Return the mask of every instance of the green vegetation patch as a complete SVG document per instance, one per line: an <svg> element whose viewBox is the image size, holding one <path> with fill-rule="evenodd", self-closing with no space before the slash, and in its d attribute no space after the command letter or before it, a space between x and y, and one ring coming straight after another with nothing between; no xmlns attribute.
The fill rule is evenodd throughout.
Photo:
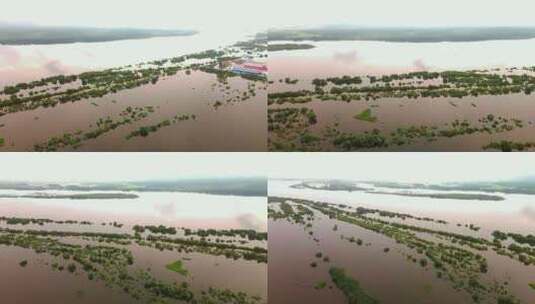
<svg viewBox="0 0 535 304"><path fill-rule="evenodd" d="M185 269L182 261L181 260L177 260L177 261L167 265L166 266L167 269L178 273L184 276L188 276L189 273L187 269Z"/></svg>
<svg viewBox="0 0 535 304"><path fill-rule="evenodd" d="M334 267L330 267L329 273L333 282L344 294L347 299L347 303L352 304L376 304L380 302L370 296L364 292L357 281L346 274L344 269Z"/></svg>
<svg viewBox="0 0 535 304"><path fill-rule="evenodd" d="M167 119L157 124L148 126L143 126L127 135L126 138L127 140L136 137L147 137L149 134L157 132L159 129L173 125L180 121L191 120L189 119L195 120L197 116L193 115L175 115L171 120Z"/></svg>
<svg viewBox="0 0 535 304"><path fill-rule="evenodd" d="M138 107L134 107L129 106L119 114L120 118L115 120L109 116L105 118L100 118L93 124L97 127L92 130L84 131L80 130L72 133L69 132L65 133L61 136L56 136L49 138L46 142L34 145L34 151L41 152L50 152L69 147L75 149L79 148L85 141L95 139L124 125L128 125L147 117L154 112L153 106Z"/></svg>
<svg viewBox="0 0 535 304"><path fill-rule="evenodd" d="M502 140L503 141L496 142L492 142L489 144L483 147L484 150L496 150L504 152L522 151L529 150L535 147L535 142L517 142Z"/></svg>
<svg viewBox="0 0 535 304"><path fill-rule="evenodd" d="M371 122L373 123L377 121L377 117L375 116L373 116L372 110L369 108L366 109L354 116L354 118L362 121Z"/></svg>

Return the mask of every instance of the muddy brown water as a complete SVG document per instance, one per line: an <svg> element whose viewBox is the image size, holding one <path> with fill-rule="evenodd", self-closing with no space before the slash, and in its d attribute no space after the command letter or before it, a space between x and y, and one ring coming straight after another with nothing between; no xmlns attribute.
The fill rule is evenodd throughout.
<svg viewBox="0 0 535 304"><path fill-rule="evenodd" d="M4 299L11 300L5 303L95 303L102 301L109 303L141 303L116 288L106 287L102 281L89 281L84 273L71 274L66 271L61 272L53 271L51 267L52 259L45 254L37 254L31 250L13 247L0 246L1 257L0 264L2 271L9 279L3 280L0 289ZM152 276L167 283L182 282L187 281L192 291L197 294L212 287L245 292L253 296L260 296L266 303L267 295L267 265L249 261L228 259L221 256L214 256L197 253L181 253L174 251L160 251L154 248L143 247L136 244L124 247L132 251L134 258L134 264L128 267L133 271L139 269L148 270ZM187 277L166 269L166 265L174 262L181 259L189 273ZM18 263L26 259L29 264L25 267L21 267Z"/></svg>
<svg viewBox="0 0 535 304"><path fill-rule="evenodd" d="M235 76L228 80L230 89L218 82L215 75L199 72L193 72L188 76L182 70L177 75L163 78L155 85L151 84L98 98L92 98L71 103L60 104L53 108L43 108L10 114L0 117L0 136L5 138L5 144L1 151L27 151L33 149L34 144L43 143L53 136L61 136L65 133L70 132L94 130L97 119L109 116L116 121L120 120L119 114L129 106L136 107L154 106L155 111L146 118L128 125L124 125L97 138L85 142L77 151L266 151L267 122L265 118L266 108L266 92L264 84L256 82L256 95L246 100L229 103L225 102L228 98L238 96L248 90L248 84L255 83ZM196 120L181 121L173 125L162 128L146 137L124 139L128 134L142 126L152 125L171 118L178 114L196 115ZM218 99L224 104L219 107L213 106Z"/></svg>
<svg viewBox="0 0 535 304"><path fill-rule="evenodd" d="M338 123L337 129L343 132L359 134L376 129L388 137L390 133L398 128L407 128L413 126L435 126L441 129L450 129L445 125L457 120L462 121L467 120L474 126L480 126L478 120L492 113L496 117L501 116L508 119L518 119L524 122L523 128L517 128L511 131L491 134L485 133L458 136L450 138L438 137L436 141L429 142L424 138L416 139L414 143L401 146L392 145L380 150L397 151L481 151L484 146L496 141L505 140L524 142L535 142L535 95L516 94L505 96L489 96L465 98L461 99L453 98L420 98L416 100L404 98L379 99L375 101L353 101L348 103L341 101L322 101L318 100L303 104L295 104L271 105L272 108L287 107L300 107L305 106L314 110L317 115L318 123L310 128L313 134L322 134L327 126L333 126ZM378 118L376 122L365 122L353 117L368 108L372 110L373 115ZM335 148L328 143L323 147L328 150ZM272 138L277 138L272 134Z"/></svg>
<svg viewBox="0 0 535 304"><path fill-rule="evenodd" d="M23 304L38 303L53 304L58 303L82 303L86 304L97 303L116 303L120 304L135 303L140 303L129 296L119 291L108 288L101 281L89 281L85 275L75 275L69 274L65 271L61 272L52 270L50 265L44 263L50 263L50 259L42 254L37 254L32 250L0 245L0 266L3 276L0 286L0 293L5 303L19 303ZM29 264L23 268L18 264L25 259Z"/></svg>

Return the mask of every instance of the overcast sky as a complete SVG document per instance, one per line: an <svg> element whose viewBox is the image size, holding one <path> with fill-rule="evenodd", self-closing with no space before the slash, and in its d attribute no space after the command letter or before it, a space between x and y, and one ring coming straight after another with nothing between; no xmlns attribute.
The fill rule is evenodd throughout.
<svg viewBox="0 0 535 304"><path fill-rule="evenodd" d="M493 180L506 179L535 174L535 154L467 153L51 153L1 153L0 158L1 167L0 180L77 182L84 181L114 181L160 179L171 179L193 177L255 176L268 176L272 178L322 178L411 182L428 182Z"/></svg>
<svg viewBox="0 0 535 304"><path fill-rule="evenodd" d="M305 0L271 0L267 1L253 0L157 0L146 1L126 0L100 0L84 1L62 0L16 0L3 3L0 13L0 21L9 22L29 22L47 25L78 25L108 27L124 26L130 27L181 28L209 29L218 28L228 28L253 29L286 26L308 26L328 24L347 24L377 26L467 26L490 25L535 25L533 14L535 10L535 0L511 0L505 1L483 0L365 0L331 0L327 1Z"/></svg>
<svg viewBox="0 0 535 304"><path fill-rule="evenodd" d="M86 1L64 0L17 0L4 2L0 11L0 22L33 23L41 25L76 25L83 26L118 27L169 28L207 30L221 28L230 28L251 29L263 24L260 17L265 16L263 12L267 2L256 0L153 0L149 1L131 0L96 0ZM255 24L254 20L259 20L259 25Z"/></svg>
<svg viewBox="0 0 535 304"><path fill-rule="evenodd" d="M270 178L319 178L392 181L407 182L432 182L494 180L506 179L535 174L535 154L531 153L522 154L478 153L363 153L302 153L296 154L282 153L270 155L268 170Z"/></svg>
<svg viewBox="0 0 535 304"><path fill-rule="evenodd" d="M484 0L368 0L335 0L323 1L301 0L269 0L268 5L268 11L272 17L272 26L309 26L325 24L346 24L374 26L458 26L521 25L535 25L533 14L535 10L535 0L510 0L506 1Z"/></svg>
<svg viewBox="0 0 535 304"><path fill-rule="evenodd" d="M62 182L105 181L126 181L156 179L172 179L194 177L262 176L258 171L259 155L252 153L220 153L216 154L208 153L0 153L0 160L1 167L0 174L0 181Z"/></svg>

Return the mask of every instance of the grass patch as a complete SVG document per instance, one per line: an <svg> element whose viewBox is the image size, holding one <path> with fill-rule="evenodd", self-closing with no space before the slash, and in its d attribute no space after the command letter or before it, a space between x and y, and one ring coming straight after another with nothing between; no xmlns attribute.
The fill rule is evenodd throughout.
<svg viewBox="0 0 535 304"><path fill-rule="evenodd" d="M535 282L532 282L528 284L531 288L535 290Z"/></svg>
<svg viewBox="0 0 535 304"><path fill-rule="evenodd" d="M375 122L377 121L377 117L373 116L372 110L369 108L367 108L367 109L354 116L354 118L362 121L371 122Z"/></svg>
<svg viewBox="0 0 535 304"><path fill-rule="evenodd" d="M184 276L187 276L188 274L188 270L184 268L183 262L181 260L177 260L177 261L167 265L166 266L167 269L178 273Z"/></svg>
<svg viewBox="0 0 535 304"><path fill-rule="evenodd" d="M359 285L358 281L346 275L345 270L340 268L333 267L329 269L329 273L333 282L344 294L347 299L349 304L378 304L379 302L375 299L365 293Z"/></svg>

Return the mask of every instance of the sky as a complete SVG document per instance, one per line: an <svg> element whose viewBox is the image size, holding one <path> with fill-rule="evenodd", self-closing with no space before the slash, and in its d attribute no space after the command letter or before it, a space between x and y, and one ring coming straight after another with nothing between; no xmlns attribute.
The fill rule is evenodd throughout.
<svg viewBox="0 0 535 304"><path fill-rule="evenodd" d="M495 153L297 153L280 153L270 155L270 165L267 169L270 178L309 178L332 179L347 179L363 181L382 181L436 183L445 182L468 181L502 180L535 174L535 153L522 154L516 153L511 154Z"/></svg>
<svg viewBox="0 0 535 304"><path fill-rule="evenodd" d="M531 0L492 1L486 0L402 0L331 0L327 1L305 0L272 0L268 1L252 0L155 0L148 1L130 0L101 0L83 1L61 0L16 0L3 4L0 13L0 22L35 23L45 25L72 25L110 27L185 28L191 28L202 30L227 28L255 30L271 27L296 26L310 26L330 24L346 24L370 26L470 26L501 25L520 26L535 25L533 14L535 10L535 1Z"/></svg>
<svg viewBox="0 0 535 304"><path fill-rule="evenodd" d="M41 25L59 25L82 26L158 28L209 30L224 28L254 29L259 26L253 21L259 19L258 12L265 3L258 0L153 0L149 1L131 0L98 0L84 1L62 0L18 0L4 3L0 11L0 22L21 23L31 23Z"/></svg>
<svg viewBox="0 0 535 304"><path fill-rule="evenodd" d="M322 1L300 0L270 0L268 11L272 17L271 23L272 27L291 26L309 26L331 24L346 24L368 26L488 26L495 25L520 26L535 25L533 14L535 10L535 0L511 0L505 1L483 0L378 0L336 0Z"/></svg>
<svg viewBox="0 0 535 304"><path fill-rule="evenodd" d="M533 175L535 171L535 153L522 154L482 153L51 153L1 153L0 158L1 167L0 180L7 181L62 182L131 181L153 179L166 179L206 177L265 176L272 178L320 178L409 182L437 182L460 181L497 180Z"/></svg>
<svg viewBox="0 0 535 304"><path fill-rule="evenodd" d="M248 153L221 153L217 154L209 153L0 153L0 181L58 182L96 182L119 181L135 181L153 179L167 179L207 177L264 176L257 171L257 167L260 160L259 155Z"/></svg>

